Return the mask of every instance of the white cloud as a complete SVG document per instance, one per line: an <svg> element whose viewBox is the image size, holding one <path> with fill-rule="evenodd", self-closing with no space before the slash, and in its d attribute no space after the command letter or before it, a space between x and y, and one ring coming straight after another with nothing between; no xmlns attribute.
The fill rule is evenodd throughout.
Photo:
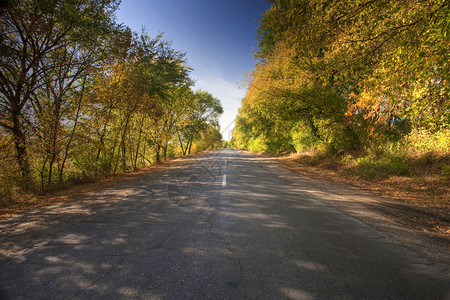
<svg viewBox="0 0 450 300"><path fill-rule="evenodd" d="M242 100L245 95L245 90L239 87L239 82L234 83L223 78L218 70L216 68L213 72L207 73L197 79L195 86L196 89L202 89L207 91L220 100L224 109L224 113L220 119L220 124L223 137L226 140L231 139L231 132L234 127L234 121L235 119Z"/></svg>

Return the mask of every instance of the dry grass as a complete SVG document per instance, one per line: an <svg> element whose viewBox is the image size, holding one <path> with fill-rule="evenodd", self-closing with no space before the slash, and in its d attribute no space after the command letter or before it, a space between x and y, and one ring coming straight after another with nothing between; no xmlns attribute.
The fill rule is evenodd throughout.
<svg viewBox="0 0 450 300"><path fill-rule="evenodd" d="M284 167L305 175L312 177L351 184L371 191L386 198L395 199L421 206L432 206L446 208L450 208L450 176L442 173L441 165L449 162L449 157L443 157L437 158L433 163L423 163L422 158L410 159L408 163L409 169L408 175L404 176L391 175L386 178L382 177L377 177L369 179L361 174L354 162L344 162L340 157L323 157L310 154L298 155L291 155L280 157L279 161L283 163Z"/></svg>

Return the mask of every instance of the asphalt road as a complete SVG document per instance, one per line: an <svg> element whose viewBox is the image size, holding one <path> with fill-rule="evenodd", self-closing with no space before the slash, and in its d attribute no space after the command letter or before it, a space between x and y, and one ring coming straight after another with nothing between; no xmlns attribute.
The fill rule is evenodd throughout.
<svg viewBox="0 0 450 300"><path fill-rule="evenodd" d="M320 184L310 185L311 181L299 176L289 183L283 177L283 170L259 162L256 157L246 153L225 149L189 159L186 163L142 178L121 188L128 190L120 200L106 206L35 243L32 247L17 252L0 264L0 299L119 299L123 298L168 299L446 299L450 290L450 279L447 267L433 262L378 232L362 222L328 205L325 193L321 193Z"/></svg>

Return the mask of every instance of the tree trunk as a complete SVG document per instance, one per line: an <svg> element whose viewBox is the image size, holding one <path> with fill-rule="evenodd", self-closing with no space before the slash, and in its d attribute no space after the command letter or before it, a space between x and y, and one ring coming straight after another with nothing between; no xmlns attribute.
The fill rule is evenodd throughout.
<svg viewBox="0 0 450 300"><path fill-rule="evenodd" d="M141 154L142 158L142 163L144 166L145 168L145 160L149 161L151 165L151 163L148 159L147 160L145 156L146 152L146 145L144 142L143 153Z"/></svg>
<svg viewBox="0 0 450 300"><path fill-rule="evenodd" d="M125 122L121 136L121 139L119 144L117 161L114 170L114 174L116 174L117 168L120 161L121 159L122 161L122 169L124 173L126 170L126 135L130 118L131 117L131 113L129 113L126 117ZM122 157L120 157L120 153L122 149Z"/></svg>
<svg viewBox="0 0 450 300"><path fill-rule="evenodd" d="M53 165L55 161L56 157L56 151L57 153L56 146L57 135L58 125L58 120L54 120L52 126L52 131L51 140L49 152L50 156L49 165L49 171L47 181L47 186L50 186L52 181L52 177Z"/></svg>
<svg viewBox="0 0 450 300"><path fill-rule="evenodd" d="M183 143L181 137L181 136L182 135L178 134L179 143L182 150L182 155L185 156L186 154L187 146L186 149L184 148Z"/></svg>
<svg viewBox="0 0 450 300"><path fill-rule="evenodd" d="M81 105L85 87L86 75L83 81L83 83L81 92L77 108L74 125L71 132L69 139L66 145L64 156L59 174L59 182L61 183L63 178L63 174L66 160L68 156L69 149L72 141L75 134L78 123L80 108L81 110Z"/></svg>
<svg viewBox="0 0 450 300"><path fill-rule="evenodd" d="M138 138L136 150L134 160L134 169L137 170L137 163L139 151L141 140L142 133L143 131L144 117L142 117L140 124L140 126Z"/></svg>
<svg viewBox="0 0 450 300"><path fill-rule="evenodd" d="M313 136L319 139L320 139L319 131L317 126L314 123L312 116L308 115L306 119L307 122L312 132Z"/></svg>
<svg viewBox="0 0 450 300"><path fill-rule="evenodd" d="M130 118L131 115L127 116L127 117L123 132L121 140L122 156L122 171L125 172L126 172L126 164L127 166L126 157L126 137L128 129L128 126Z"/></svg>
<svg viewBox="0 0 450 300"><path fill-rule="evenodd" d="M166 143L163 147L163 157L164 161L167 161L167 156L168 144Z"/></svg>
<svg viewBox="0 0 450 300"><path fill-rule="evenodd" d="M116 160L115 157L116 148L119 148L119 153L120 155L120 147L117 147L118 137L119 139L120 132L118 132L115 136L110 158L107 158L108 164L108 170L110 170L112 169L112 165L114 162L114 167L113 174L116 174L119 161L119 155L118 156Z"/></svg>
<svg viewBox="0 0 450 300"><path fill-rule="evenodd" d="M19 119L19 112L13 111L12 114L13 127L12 130L14 137L14 142L16 150L16 158L23 181L25 187L30 187L31 181L31 170L28 158L26 142L26 136L23 131L22 126Z"/></svg>
<svg viewBox="0 0 450 300"><path fill-rule="evenodd" d="M44 191L45 187L45 176L44 176L46 164L47 164L48 156L49 155L47 155L44 161L40 170L39 169L40 175L40 187L41 191Z"/></svg>
<svg viewBox="0 0 450 300"><path fill-rule="evenodd" d="M160 152L161 146L159 145L157 145L156 150L156 162L158 165L161 161L160 156Z"/></svg>
<svg viewBox="0 0 450 300"><path fill-rule="evenodd" d="M99 160L102 148L105 148L104 142L104 138L106 134L108 125L112 111L112 106L110 106L108 112L105 124L103 125L103 129L102 129L99 141L99 145L96 157L96 163ZM97 166L96 168L96 173L97 171ZM111 168L109 165L109 169ZM106 152L105 155L107 155Z"/></svg>
<svg viewBox="0 0 450 300"><path fill-rule="evenodd" d="M189 141L188 154L191 154L191 151L192 141Z"/></svg>
<svg viewBox="0 0 450 300"><path fill-rule="evenodd" d="M47 185L50 186L52 182L53 166L57 157L58 153L57 145L59 126L60 128L61 109L62 101L61 97L57 97L54 101L55 101L51 123L51 129L50 127L51 133L49 147L48 151L50 155L49 168L48 180Z"/></svg>

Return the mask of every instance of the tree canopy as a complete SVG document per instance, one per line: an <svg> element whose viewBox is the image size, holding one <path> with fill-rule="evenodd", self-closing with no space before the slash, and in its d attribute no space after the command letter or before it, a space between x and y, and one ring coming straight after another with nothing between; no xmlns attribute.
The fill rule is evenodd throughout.
<svg viewBox="0 0 450 300"><path fill-rule="evenodd" d="M450 111L449 86L449 2L444 0L432 1L380 1L272 0L272 5L260 21L257 34L259 48L254 55L258 65L248 76L248 90L239 113L232 141L239 147L260 151L276 152L296 149L298 151L315 148L331 151L358 149L391 139L402 139L414 132L449 132Z"/></svg>

